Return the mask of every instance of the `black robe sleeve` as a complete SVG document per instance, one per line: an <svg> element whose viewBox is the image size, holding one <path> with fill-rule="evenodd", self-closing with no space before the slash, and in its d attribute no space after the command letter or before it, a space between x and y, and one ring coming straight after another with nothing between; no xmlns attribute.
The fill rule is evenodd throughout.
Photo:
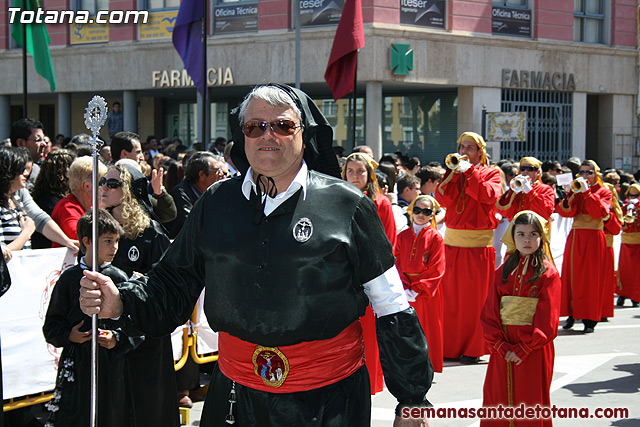
<svg viewBox="0 0 640 427"><path fill-rule="evenodd" d="M426 398L426 394L430 387L434 376L432 365L428 355L427 341L414 309L409 308L401 312L376 318L376 330L381 364L387 388L399 402L396 408L396 415L400 415L402 407L431 406Z"/></svg>

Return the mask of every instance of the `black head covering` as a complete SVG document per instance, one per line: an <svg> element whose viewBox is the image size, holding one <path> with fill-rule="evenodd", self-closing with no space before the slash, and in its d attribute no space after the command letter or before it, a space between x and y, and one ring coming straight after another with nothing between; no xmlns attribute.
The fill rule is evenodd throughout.
<svg viewBox="0 0 640 427"><path fill-rule="evenodd" d="M264 86L273 86L281 89L287 93L293 100L302 114L301 121L303 128L302 138L305 145L305 149L303 157L309 168L335 177L340 178L340 169L332 147L333 141L333 131L327 120L317 106L309 96L301 90L282 84L270 83ZM240 105L232 110L229 115L229 123L234 144L231 150L231 158L237 169L244 175L250 166L245 153L245 138L239 116Z"/></svg>
<svg viewBox="0 0 640 427"><path fill-rule="evenodd" d="M150 201L147 189L148 182L146 177L138 169L131 165L125 163L121 165L130 173L132 178L131 181L131 193L142 206L150 215L153 214L153 208ZM154 219L156 218L152 216Z"/></svg>

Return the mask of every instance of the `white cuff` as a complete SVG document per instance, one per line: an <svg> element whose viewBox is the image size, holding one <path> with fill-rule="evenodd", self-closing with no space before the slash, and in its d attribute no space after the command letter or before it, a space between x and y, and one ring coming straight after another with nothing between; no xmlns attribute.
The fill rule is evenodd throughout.
<svg viewBox="0 0 640 427"><path fill-rule="evenodd" d="M364 290L377 317L393 314L403 311L410 307L398 272L395 265L379 276L364 284Z"/></svg>

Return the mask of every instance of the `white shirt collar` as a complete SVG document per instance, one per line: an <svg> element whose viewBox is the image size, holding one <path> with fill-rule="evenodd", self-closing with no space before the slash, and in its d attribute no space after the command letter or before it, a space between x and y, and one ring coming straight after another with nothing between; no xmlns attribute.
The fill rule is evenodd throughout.
<svg viewBox="0 0 640 427"><path fill-rule="evenodd" d="M263 194L263 201L266 197L265 210L265 215L269 215L271 213L281 204L302 188L303 195L303 200L306 199L307 185L307 178L308 168L305 161L303 159L301 167L297 174L287 189L287 190L278 194L273 198ZM251 192L255 191L256 185L253 179L253 172L251 167L249 167L241 187L242 192L246 199L249 200Z"/></svg>

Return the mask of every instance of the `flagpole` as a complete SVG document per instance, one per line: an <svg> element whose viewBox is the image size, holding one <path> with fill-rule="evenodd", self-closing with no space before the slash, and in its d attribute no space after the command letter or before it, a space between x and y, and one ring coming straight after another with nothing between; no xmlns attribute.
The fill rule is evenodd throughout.
<svg viewBox="0 0 640 427"><path fill-rule="evenodd" d="M294 7L294 23L296 30L295 58L295 87L300 90L301 87L301 39L300 16L300 5L299 0L292 0Z"/></svg>
<svg viewBox="0 0 640 427"><path fill-rule="evenodd" d="M22 31L23 35L22 46L22 61L23 93L23 102L24 106L23 117L28 117L27 102L27 30L26 23L22 23ZM22 1L23 6L22 11L27 11L27 0ZM22 19L22 12L21 17Z"/></svg>
<svg viewBox="0 0 640 427"><path fill-rule="evenodd" d="M203 90L202 94L203 98L202 109L202 146L204 151L206 151L208 146L208 141L205 141L207 134L206 130L207 126L208 94L207 58L207 36L208 32L207 23L207 6L208 0L203 0L203 32L202 30L203 38L203 67L202 72L203 76L202 80Z"/></svg>
<svg viewBox="0 0 640 427"><path fill-rule="evenodd" d="M352 109L352 133L353 149L356 145L356 108L357 76L357 54L355 59L356 63L354 75L354 81L352 95L353 108Z"/></svg>

